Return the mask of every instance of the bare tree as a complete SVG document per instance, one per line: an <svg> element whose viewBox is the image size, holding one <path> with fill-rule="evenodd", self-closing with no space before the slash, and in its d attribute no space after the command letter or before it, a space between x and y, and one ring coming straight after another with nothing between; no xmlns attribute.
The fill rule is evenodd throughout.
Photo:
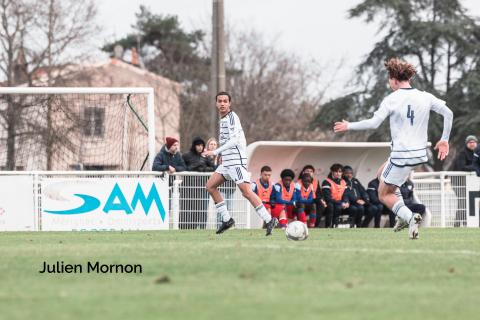
<svg viewBox="0 0 480 320"><path fill-rule="evenodd" d="M85 57L85 52L80 49L94 33L97 29L94 22L96 11L93 0L84 1L66 0L50 0L46 1L36 0L0 0L0 42L2 49L0 56L0 69L5 86L16 86L20 85L35 86L50 86L61 85L64 78L68 76L68 68L73 62L78 62L80 57ZM25 101L24 97L14 97L6 95L0 106L0 129L6 132L6 169L15 170L17 139L26 139L29 135L31 140L40 138L40 143L44 146L47 159L47 169L51 169L51 159L52 155L59 144L64 147L69 145L66 137L54 132L58 129L52 126L52 112L62 111L57 108L68 108L68 104L58 104L54 107L48 97L40 97L38 101ZM32 119L32 109L44 108L44 118Z"/></svg>
<svg viewBox="0 0 480 320"><path fill-rule="evenodd" d="M323 97L328 84L324 81L324 67L314 60L305 61L293 54L278 48L275 44L275 39L268 41L257 31L238 32L230 30L227 54L227 63L228 77L227 88L233 95L233 107L241 116L244 129L249 142L260 140L309 140L318 138L318 132L314 137L310 129L309 125Z"/></svg>

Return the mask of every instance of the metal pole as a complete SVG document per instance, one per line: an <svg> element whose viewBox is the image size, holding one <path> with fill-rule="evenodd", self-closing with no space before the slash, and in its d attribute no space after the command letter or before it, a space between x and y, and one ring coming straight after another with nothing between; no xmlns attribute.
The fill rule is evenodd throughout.
<svg viewBox="0 0 480 320"><path fill-rule="evenodd" d="M155 121L155 111L154 98L154 94L153 90L148 93L147 101L148 123L148 142L149 164L149 170L151 170L153 166L154 159L156 155L156 144Z"/></svg>
<svg viewBox="0 0 480 320"><path fill-rule="evenodd" d="M211 106L209 106L211 111L210 116L210 134L213 138L217 136L217 124L218 118L217 111L215 107L215 95L220 91L224 91L226 87L225 82L225 75L224 52L225 47L224 26L224 0L213 0L212 13L212 40L211 63L211 84L210 93L211 97L210 100Z"/></svg>
<svg viewBox="0 0 480 320"><path fill-rule="evenodd" d="M441 199L440 204L441 208L440 211L441 215L440 217L441 223L441 227L444 228L446 227L446 212L445 193L445 176L444 172L441 172L440 175L440 195Z"/></svg>

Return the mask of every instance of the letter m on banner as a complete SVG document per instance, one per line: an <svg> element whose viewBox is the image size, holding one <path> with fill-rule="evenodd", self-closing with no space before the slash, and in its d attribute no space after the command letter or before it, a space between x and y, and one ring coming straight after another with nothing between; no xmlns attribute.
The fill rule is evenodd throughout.
<svg viewBox="0 0 480 320"><path fill-rule="evenodd" d="M166 212L162 203L157 188L153 182L147 197L144 193L139 182L137 185L131 204L132 209L135 210L139 202L144 210L147 216L154 201L156 205L162 219L162 221L165 221Z"/></svg>

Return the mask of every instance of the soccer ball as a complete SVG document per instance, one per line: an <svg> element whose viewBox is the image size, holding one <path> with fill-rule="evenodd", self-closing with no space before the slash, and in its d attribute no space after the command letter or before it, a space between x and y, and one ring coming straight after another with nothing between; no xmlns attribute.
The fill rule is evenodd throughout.
<svg viewBox="0 0 480 320"><path fill-rule="evenodd" d="M294 221L290 223L289 223L285 231L286 236L288 240L301 241L306 240L308 237L308 229L305 223L298 221Z"/></svg>

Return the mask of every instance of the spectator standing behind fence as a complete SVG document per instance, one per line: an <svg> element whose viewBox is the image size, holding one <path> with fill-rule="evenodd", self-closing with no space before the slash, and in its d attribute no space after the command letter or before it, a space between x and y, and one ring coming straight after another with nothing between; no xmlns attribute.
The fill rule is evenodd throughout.
<svg viewBox="0 0 480 320"><path fill-rule="evenodd" d="M348 200L345 193L346 186L346 182L342 178L343 168L341 164L333 164L330 169L330 172L326 180L322 181L322 190L326 204L327 202L325 227L338 227L339 219L342 210L347 209L349 206Z"/></svg>
<svg viewBox="0 0 480 320"><path fill-rule="evenodd" d="M370 201L368 209L368 213L364 222L367 227L373 217L374 220L374 228L380 228L380 222L381 218L384 208L383 204L380 201L378 196L379 180L377 177L369 182L367 187L367 191Z"/></svg>
<svg viewBox="0 0 480 320"><path fill-rule="evenodd" d="M208 139L206 146L206 151L213 151L217 149L218 147L218 142L215 138L211 137L213 138ZM220 156L218 155L213 155L211 156L207 156L207 157L216 169L221 162Z"/></svg>
<svg viewBox="0 0 480 320"><path fill-rule="evenodd" d="M453 169L455 171L476 171L474 165L474 152L477 147L478 143L477 137L473 135L468 135L465 141L465 146L457 155L454 162Z"/></svg>
<svg viewBox="0 0 480 320"><path fill-rule="evenodd" d="M188 171L201 172L212 172L215 170L215 166L208 157L202 156L205 148L205 141L199 137L197 137L193 140L191 148L189 152L183 155L183 159L186 165Z"/></svg>
<svg viewBox="0 0 480 320"><path fill-rule="evenodd" d="M313 165L307 164L302 170L299 175L299 183L301 178L304 173L310 174L313 179L312 184L313 189L314 193L315 210L316 214L315 219L315 227L319 227L320 221L325 212L327 205L323 196L319 180L315 178L315 170ZM309 218L309 225L312 220Z"/></svg>
<svg viewBox="0 0 480 320"><path fill-rule="evenodd" d="M465 147L457 154L451 170L458 171L467 171L465 172L475 171L479 177L480 175L480 167L478 164L479 160L478 155L480 154L479 150L477 137L473 135L466 136ZM457 197L457 205L455 227L460 226L460 220L465 222L466 196L464 186L466 182L466 177L460 175L456 180L458 184L453 184L453 189Z"/></svg>
<svg viewBox="0 0 480 320"><path fill-rule="evenodd" d="M182 184L180 205L181 209L179 219L179 228L182 229L206 229L209 196L204 187L208 177L204 176L184 176ZM215 169L210 160L202 155L205 148L205 141L198 137L194 138L189 152L182 155L188 171L197 172L213 172Z"/></svg>
<svg viewBox="0 0 480 320"><path fill-rule="evenodd" d="M179 151L180 147L178 140L172 137L166 137L166 141L165 145L161 148L160 152L156 156L152 168L153 171L160 171L167 172L170 174L177 172L185 171L186 167L185 163Z"/></svg>
<svg viewBox="0 0 480 320"><path fill-rule="evenodd" d="M368 195L365 189L358 179L357 180L354 176L353 168L350 166L344 166L343 171L343 177L347 184L347 188L346 192L348 192L350 197L350 207L346 211L350 217L350 227L362 227L362 219L365 215L370 200Z"/></svg>
<svg viewBox="0 0 480 320"><path fill-rule="evenodd" d="M474 151L473 165L474 169L476 172L477 176L479 176L480 178L480 146L477 146L475 150Z"/></svg>
<svg viewBox="0 0 480 320"><path fill-rule="evenodd" d="M417 203L416 202L413 195L414 185L413 183L409 178L405 183L401 185L400 190L405 205L414 213L418 213L422 215L423 216L424 215L426 210L425 205Z"/></svg>

